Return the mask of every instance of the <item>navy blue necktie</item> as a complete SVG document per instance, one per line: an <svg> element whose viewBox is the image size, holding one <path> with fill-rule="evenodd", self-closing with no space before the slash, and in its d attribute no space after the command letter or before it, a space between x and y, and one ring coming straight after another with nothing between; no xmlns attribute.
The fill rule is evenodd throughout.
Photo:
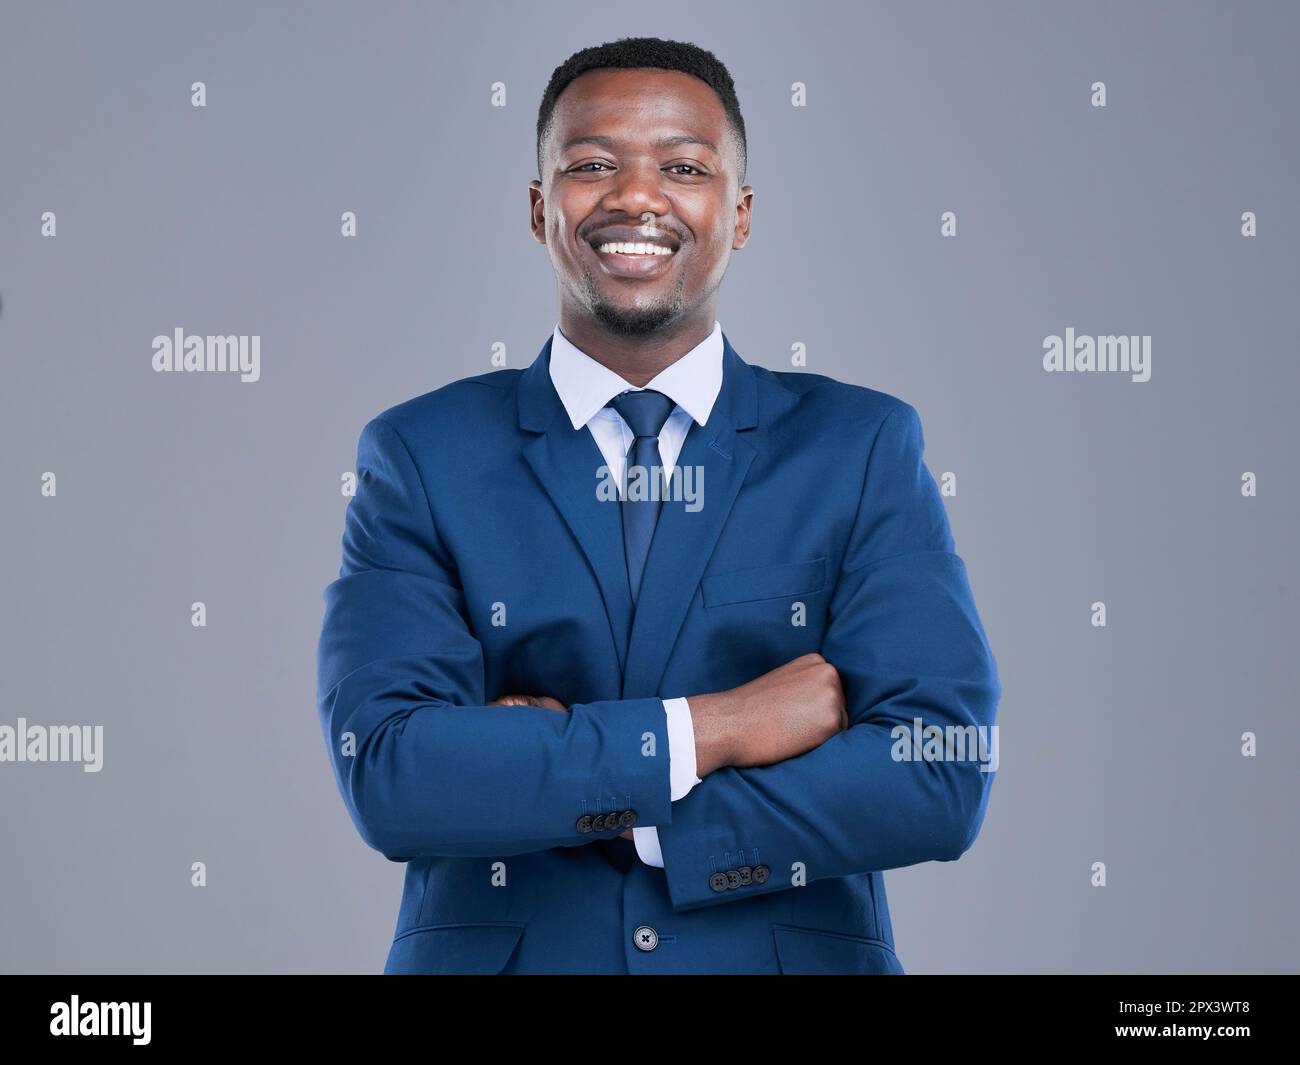
<svg viewBox="0 0 1300 1065"><path fill-rule="evenodd" d="M654 390L629 391L613 398L606 406L614 408L624 419L635 436L627 455L625 483L628 489L621 503L626 562L633 605L636 603L647 557L661 507L661 490L664 484L658 445L659 433L676 404L669 396ZM643 471L635 475L641 479L638 494L651 497L631 499L634 477L633 471L638 466Z"/></svg>
<svg viewBox="0 0 1300 1065"><path fill-rule="evenodd" d="M675 406L672 398L653 390L624 392L606 404L621 415L633 432L634 439L626 457L623 501L621 505L626 561L632 602L635 607L649 549L661 507L661 492L650 490L653 482L656 488L662 488L661 461L658 449L658 435ZM620 836L596 841L608 860L624 874L639 860L634 843ZM641 479L637 495L645 495L651 498L628 499L635 478ZM633 475L630 470L639 466L644 471Z"/></svg>

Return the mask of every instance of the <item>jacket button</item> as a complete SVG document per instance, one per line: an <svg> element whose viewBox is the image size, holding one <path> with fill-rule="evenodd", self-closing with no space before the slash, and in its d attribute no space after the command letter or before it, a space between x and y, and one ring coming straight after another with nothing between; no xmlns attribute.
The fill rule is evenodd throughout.
<svg viewBox="0 0 1300 1065"><path fill-rule="evenodd" d="M593 819L591 815L584 815L576 821L576 830L580 833L590 833L593 829Z"/></svg>
<svg viewBox="0 0 1300 1065"><path fill-rule="evenodd" d="M657 947L658 939L657 931L651 926L644 925L636 928L633 934L634 945L640 950L644 952L652 951Z"/></svg>
<svg viewBox="0 0 1300 1065"><path fill-rule="evenodd" d="M760 885L766 882L770 874L770 869L765 865L760 865L754 867L752 873L753 880L755 884Z"/></svg>
<svg viewBox="0 0 1300 1065"><path fill-rule="evenodd" d="M736 871L739 877L740 886L748 886L752 883L753 877L753 871L751 867L747 866L741 866Z"/></svg>
<svg viewBox="0 0 1300 1065"><path fill-rule="evenodd" d="M637 817L635 810L630 809L622 812L619 816L618 825L625 829L633 827L636 823Z"/></svg>
<svg viewBox="0 0 1300 1065"><path fill-rule="evenodd" d="M728 888L733 890L740 887L740 877L736 869L731 869L724 872L728 882Z"/></svg>
<svg viewBox="0 0 1300 1065"><path fill-rule="evenodd" d="M718 872L711 875L709 879L709 888L715 892L723 892L727 890L729 885L727 876L724 873Z"/></svg>
<svg viewBox="0 0 1300 1065"><path fill-rule="evenodd" d="M604 832L606 829L606 815L602 814L597 814L592 821L592 832Z"/></svg>

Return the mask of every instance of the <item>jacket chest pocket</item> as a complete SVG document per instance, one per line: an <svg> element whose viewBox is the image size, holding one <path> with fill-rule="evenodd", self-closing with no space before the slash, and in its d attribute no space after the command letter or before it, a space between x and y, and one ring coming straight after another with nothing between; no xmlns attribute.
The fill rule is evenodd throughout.
<svg viewBox="0 0 1300 1065"><path fill-rule="evenodd" d="M793 600L823 592L826 580L826 560L824 556L815 559L728 571L706 575L701 580L702 601L705 607L710 608L767 600Z"/></svg>

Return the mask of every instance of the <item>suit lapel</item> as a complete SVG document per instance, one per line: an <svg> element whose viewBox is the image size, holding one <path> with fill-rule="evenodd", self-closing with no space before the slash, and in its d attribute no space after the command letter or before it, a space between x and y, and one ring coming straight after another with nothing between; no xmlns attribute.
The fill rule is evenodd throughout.
<svg viewBox="0 0 1300 1065"><path fill-rule="evenodd" d="M521 376L518 397L520 427L540 434L524 445L522 453L582 549L601 590L620 670L625 668L632 607L624 553L620 506L599 499L597 493L597 472L604 464L604 457L588 429L573 430L549 376L550 337L538 357ZM535 559L537 565L546 565L546 559Z"/></svg>

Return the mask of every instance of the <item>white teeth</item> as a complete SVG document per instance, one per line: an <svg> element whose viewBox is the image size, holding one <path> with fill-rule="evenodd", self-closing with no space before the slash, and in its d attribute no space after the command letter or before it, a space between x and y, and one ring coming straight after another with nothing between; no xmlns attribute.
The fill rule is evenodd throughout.
<svg viewBox="0 0 1300 1065"><path fill-rule="evenodd" d="M673 250L663 246L650 243L638 243L612 242L599 245L597 249L601 253L637 254L658 255L673 255Z"/></svg>

